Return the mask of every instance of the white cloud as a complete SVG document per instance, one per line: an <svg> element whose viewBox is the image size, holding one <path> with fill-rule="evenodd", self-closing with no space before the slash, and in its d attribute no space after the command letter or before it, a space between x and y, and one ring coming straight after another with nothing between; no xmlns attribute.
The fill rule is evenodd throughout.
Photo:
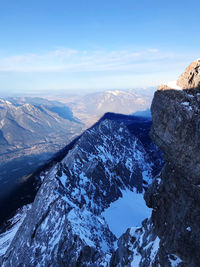
<svg viewBox="0 0 200 267"><path fill-rule="evenodd" d="M154 48L148 49L141 51L122 50L114 51L80 51L73 49L61 48L63 49L59 49L41 54L30 53L30 54L12 56L3 58L0 59L0 72L72 72L88 72L123 71L144 72L150 72L158 67L160 62L166 61L174 58L174 55L170 53L161 53L158 49Z"/></svg>
<svg viewBox="0 0 200 267"><path fill-rule="evenodd" d="M149 48L148 51L152 53L156 53L160 51L156 48Z"/></svg>
<svg viewBox="0 0 200 267"><path fill-rule="evenodd" d="M149 86L177 79L178 76L191 61L194 56L164 51L159 50L155 48L148 48L138 51L127 49L115 50L111 51L105 50L91 51L70 49L66 48L61 48L52 51L48 51L44 53L32 53L0 58L0 91L6 91L27 92L31 90L41 92L47 90L71 90L84 88L89 90L119 88L118 89Z"/></svg>

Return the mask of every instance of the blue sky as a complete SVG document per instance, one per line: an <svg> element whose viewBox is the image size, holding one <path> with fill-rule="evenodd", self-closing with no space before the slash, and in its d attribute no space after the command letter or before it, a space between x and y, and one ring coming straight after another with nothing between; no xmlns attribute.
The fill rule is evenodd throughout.
<svg viewBox="0 0 200 267"><path fill-rule="evenodd" d="M137 1L133 0L76 0L70 1L54 0L0 0L0 92L40 92L61 90L70 91L83 90L120 89L151 86L169 80L175 80L190 62L199 57L200 53L199 15L200 9L200 0L193 1L178 0L174 1L144 0Z"/></svg>

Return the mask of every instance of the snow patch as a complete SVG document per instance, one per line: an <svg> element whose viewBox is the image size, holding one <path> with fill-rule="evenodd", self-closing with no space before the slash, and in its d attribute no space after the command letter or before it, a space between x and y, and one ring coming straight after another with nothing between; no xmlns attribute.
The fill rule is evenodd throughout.
<svg viewBox="0 0 200 267"><path fill-rule="evenodd" d="M178 257L176 255L172 254L172 255L174 259L173 259L169 257L168 258L171 264L171 267L178 267L181 262L182 264L182 260Z"/></svg>
<svg viewBox="0 0 200 267"><path fill-rule="evenodd" d="M182 102L181 104L187 108L188 110L192 110L192 107L191 107L189 102Z"/></svg>
<svg viewBox="0 0 200 267"><path fill-rule="evenodd" d="M155 242L154 240L153 245L151 251L151 256L150 256L152 260L153 261L158 251L159 247L160 240L159 237L156 237Z"/></svg>
<svg viewBox="0 0 200 267"><path fill-rule="evenodd" d="M183 88L179 86L178 86L176 82L177 81L169 81L167 84L167 86L173 89L177 89L180 90Z"/></svg>
<svg viewBox="0 0 200 267"><path fill-rule="evenodd" d="M189 106L189 102L182 102L181 104L185 106Z"/></svg>
<svg viewBox="0 0 200 267"><path fill-rule="evenodd" d="M134 226L140 226L142 221L147 217L149 217L151 213L151 209L149 209L146 205L142 194L141 194L128 190L126 191L122 191L123 196L116 201L110 204L110 207L105 210L102 214L107 222L110 229L116 237L120 237L126 230L126 229L131 227Z"/></svg>
<svg viewBox="0 0 200 267"><path fill-rule="evenodd" d="M23 222L26 216L27 212L31 207L30 203L29 205L24 206L20 211L19 209L19 213L18 213L10 220L12 227L5 232L1 234L0 235L0 256L4 255L6 252L12 241L15 236L15 235Z"/></svg>
<svg viewBox="0 0 200 267"><path fill-rule="evenodd" d="M116 90L114 91L107 91L107 93L117 96L124 93L124 92Z"/></svg>
<svg viewBox="0 0 200 267"><path fill-rule="evenodd" d="M65 187L66 183L67 177L63 172L61 177L59 177L59 178L63 186Z"/></svg>
<svg viewBox="0 0 200 267"><path fill-rule="evenodd" d="M156 178L156 180L158 184L158 186L161 182L161 178Z"/></svg>
<svg viewBox="0 0 200 267"><path fill-rule="evenodd" d="M141 265L139 265L141 260L142 259L141 254L137 253L135 255L134 253L134 258L132 262L131 263L131 267L136 267Z"/></svg>

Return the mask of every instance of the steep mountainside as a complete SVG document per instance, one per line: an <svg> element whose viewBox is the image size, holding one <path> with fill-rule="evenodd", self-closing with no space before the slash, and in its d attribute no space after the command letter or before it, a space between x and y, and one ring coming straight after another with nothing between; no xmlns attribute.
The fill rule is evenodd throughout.
<svg viewBox="0 0 200 267"><path fill-rule="evenodd" d="M112 226L108 220L112 205L120 206L119 202L126 198L133 201L130 206L136 206L140 211L142 220L150 213L144 204L142 195L152 178L152 170L157 171L162 162L158 161L154 164L152 160L152 147L144 130L137 138L134 134L134 123L139 124L142 130L142 121L147 124L151 121L128 116L108 114L83 134L63 159L52 165L50 169L44 170L39 176L44 180L31 207L17 232L1 260L1 266L36 266L38 263L43 266L108 266L111 255L115 245L116 233L111 230ZM126 211L121 210L120 217L126 217ZM160 158L159 150L156 157Z"/></svg>
<svg viewBox="0 0 200 267"><path fill-rule="evenodd" d="M162 181L158 189L158 195L155 197L152 196L148 197L148 204L155 209L152 214L152 220L156 228L156 231L164 243L166 248L170 251L175 252L185 262L186 266L199 266L200 262L200 242L199 238L200 234L199 230L200 216L200 188L199 190L200 179L199 175L200 171L200 148L199 131L200 109L199 89L191 89L189 90L175 91L173 90L156 92L152 105L153 126L151 136L164 153L166 165L161 174ZM192 72L189 67L186 71ZM165 209L160 208L164 205ZM196 72L196 64L194 68ZM195 85L200 84L195 82Z"/></svg>
<svg viewBox="0 0 200 267"><path fill-rule="evenodd" d="M0 128L1 138L0 142L1 146L1 163L3 160L3 153L9 154L18 150L27 149L34 146L38 146L45 143L47 147L52 143L59 143L65 135L65 138L73 136L78 131L80 131L80 126L73 116L70 110L67 110L67 107L60 103L51 102L44 99L33 99L29 98L25 99L17 98L6 100L0 98Z"/></svg>
<svg viewBox="0 0 200 267"><path fill-rule="evenodd" d="M22 177L28 175L40 165L42 164L54 154L68 143L78 134L82 131L83 125L74 118L71 110L61 103L38 98L16 98L2 99L1 97L0 102L0 183L1 187L0 194L0 201L14 189L19 182L23 181Z"/></svg>
<svg viewBox="0 0 200 267"><path fill-rule="evenodd" d="M196 267L200 266L200 233L199 229L200 221L200 152L199 126L200 116L200 97L199 84L200 80L199 71L200 63L198 59L187 68L185 73L181 75L178 81L179 86L183 86L184 90L177 90L164 86L159 87L159 90L155 93L151 108L153 121L151 135L156 144L162 149L166 163L161 173L153 182L145 194L145 199L148 206L153 208L151 219L144 221L142 227L137 229L131 228L122 236L118 243L118 247L111 260L112 266L144 266L167 266ZM196 88L191 88L190 83ZM189 89L184 88L187 84Z"/></svg>

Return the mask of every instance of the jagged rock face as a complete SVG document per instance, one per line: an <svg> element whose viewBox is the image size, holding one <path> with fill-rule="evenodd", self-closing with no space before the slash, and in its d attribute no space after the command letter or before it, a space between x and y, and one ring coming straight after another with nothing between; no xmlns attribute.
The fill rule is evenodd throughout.
<svg viewBox="0 0 200 267"><path fill-rule="evenodd" d="M182 173L189 176L186 178L195 184L200 183L200 155L199 151L200 147L200 138L199 140L200 126L200 94L194 90L187 91L171 90L165 91L157 91L154 96L151 109L152 113L152 119L153 125L151 133L152 138L164 153L165 159L175 166Z"/></svg>
<svg viewBox="0 0 200 267"><path fill-rule="evenodd" d="M142 144L135 136L131 134L123 123L117 123L114 121L104 120L84 133L73 148L62 161L55 164L50 170L45 172L44 180L32 206L4 256L1 260L1 266L39 266L108 266L109 259L114 247L114 243L117 239L110 230L102 214L105 209L109 207L110 203L118 199L122 194L123 190L137 190L137 192L143 192L143 188L151 179L152 164Z"/></svg>
<svg viewBox="0 0 200 267"><path fill-rule="evenodd" d="M148 206L153 208L152 219L156 234L161 238L161 243L169 253L173 253L179 256L183 261L185 265L180 266L199 266L200 262L200 232L199 228L200 222L200 161L200 130L199 126L200 118L200 95L197 90L171 90L157 91L154 96L151 109L153 126L152 125L151 137L164 153L165 160L166 164L160 176L161 180L158 186L153 183L145 197ZM178 85L187 86L183 79L188 81L188 87L196 87L199 85L200 77L198 73L199 67L199 61L190 65L186 71L189 75L183 74L181 79L183 83Z"/></svg>
<svg viewBox="0 0 200 267"><path fill-rule="evenodd" d="M164 85L159 86L158 90L154 96L151 108L152 116L152 124L151 137L163 152L165 160L165 166L159 175L155 178L145 194L145 198L147 205L153 209L151 219L144 221L142 227L137 229L130 229L118 240L118 248L113 254L111 261L111 266L137 266L144 267L148 266L155 267L159 266L166 267L196 267L200 266L200 232L199 228L200 222L200 152L200 130L199 126L200 118L200 94L198 88L200 80L199 71L199 65L200 61L196 61L187 68L185 73L181 75L177 84L186 90L176 90Z"/></svg>
<svg viewBox="0 0 200 267"><path fill-rule="evenodd" d="M176 84L184 89L196 88L200 88L200 59L197 60L193 62L187 67L185 72L181 74Z"/></svg>
<svg viewBox="0 0 200 267"><path fill-rule="evenodd" d="M153 227L151 221L146 219L141 227L134 227L127 229L126 233L122 235L118 241L118 248L113 254L110 261L110 267L121 266L140 266L151 266L152 263L157 262L156 257L159 247L159 239L153 230Z"/></svg>

